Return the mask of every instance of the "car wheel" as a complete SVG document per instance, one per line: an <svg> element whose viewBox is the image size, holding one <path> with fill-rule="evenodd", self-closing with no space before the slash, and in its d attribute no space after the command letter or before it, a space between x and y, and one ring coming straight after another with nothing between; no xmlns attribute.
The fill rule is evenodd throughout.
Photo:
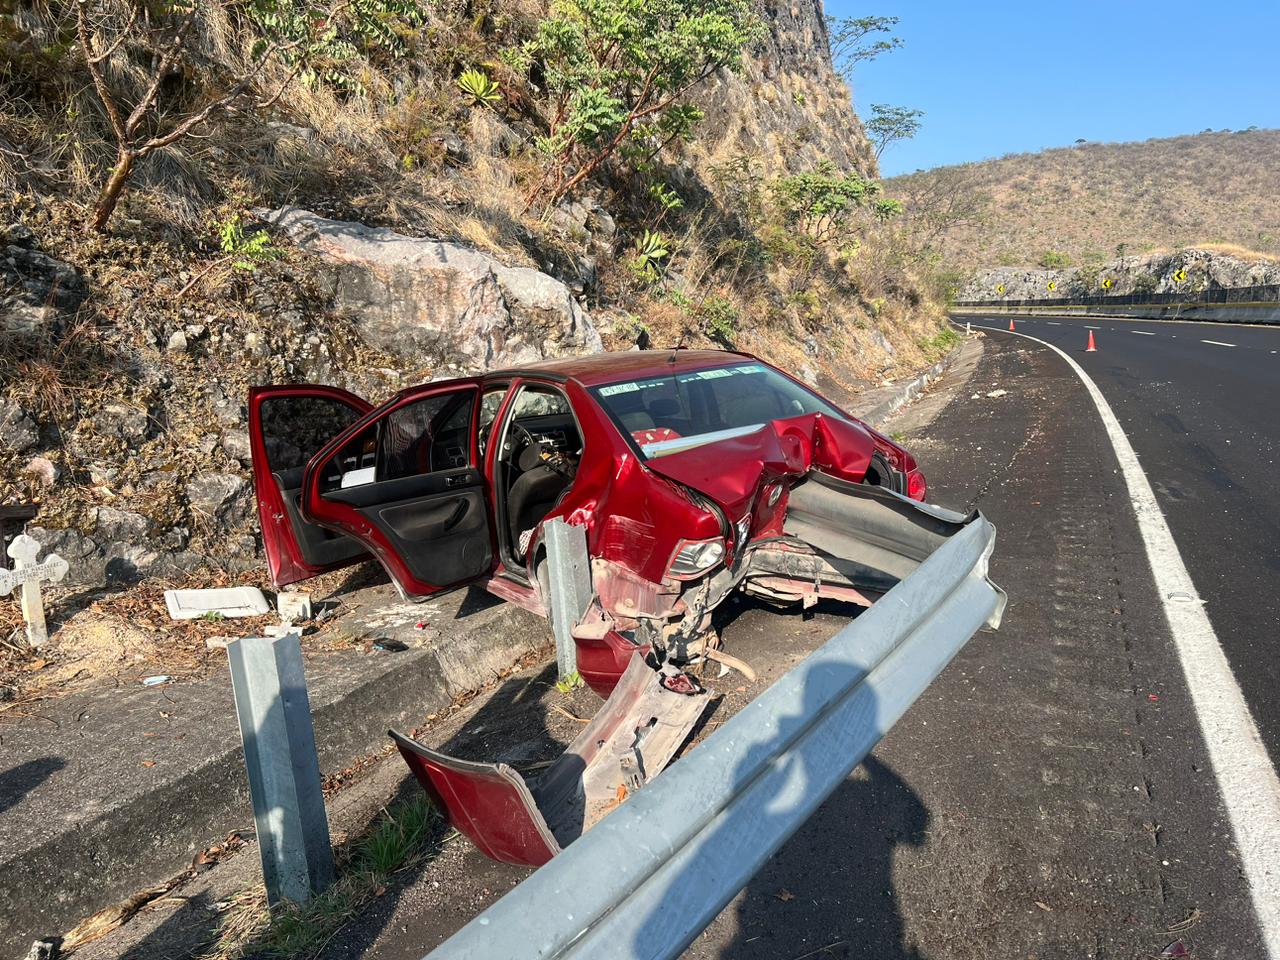
<svg viewBox="0 0 1280 960"><path fill-rule="evenodd" d="M863 482L872 485L884 487L895 492L903 492L898 489L899 485L896 473L881 454L875 453L872 457L864 478Z"/></svg>

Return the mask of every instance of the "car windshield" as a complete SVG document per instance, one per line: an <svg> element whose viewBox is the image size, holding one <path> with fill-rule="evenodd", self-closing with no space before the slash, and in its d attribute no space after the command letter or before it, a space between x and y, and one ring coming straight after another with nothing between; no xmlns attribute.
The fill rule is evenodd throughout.
<svg viewBox="0 0 1280 960"><path fill-rule="evenodd" d="M831 404L760 362L731 365L609 384L595 388L591 391L621 429L636 442L644 458L654 458L752 432L769 421L815 413L842 416Z"/></svg>

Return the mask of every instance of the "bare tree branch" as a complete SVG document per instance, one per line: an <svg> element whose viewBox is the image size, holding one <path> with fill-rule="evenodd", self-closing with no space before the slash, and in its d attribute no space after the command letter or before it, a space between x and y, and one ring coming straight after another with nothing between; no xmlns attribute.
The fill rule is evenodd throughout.
<svg viewBox="0 0 1280 960"><path fill-rule="evenodd" d="M95 58L88 19L87 0L77 0L77 34L88 64L90 75L96 91L102 103L118 141L122 142L128 139L118 106L110 91L100 68L103 58ZM119 44L113 44L113 48Z"/></svg>

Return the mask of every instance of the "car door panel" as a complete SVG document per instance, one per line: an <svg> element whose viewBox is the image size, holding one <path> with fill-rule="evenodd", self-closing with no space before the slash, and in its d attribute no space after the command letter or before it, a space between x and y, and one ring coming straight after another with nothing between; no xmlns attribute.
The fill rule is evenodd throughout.
<svg viewBox="0 0 1280 960"><path fill-rule="evenodd" d="M301 514L301 491L304 468L300 467L292 470L273 472L272 476L279 489L290 527L303 560L311 567L332 569L367 556L368 552L359 542L347 536L305 521Z"/></svg>
<svg viewBox="0 0 1280 960"><path fill-rule="evenodd" d="M366 559L368 550L360 543L332 530L307 522L301 507L301 493L306 461L328 440L373 409L368 402L340 388L321 385L299 385L252 387L248 395L249 427L255 495L267 561L273 584L280 587Z"/></svg>
<svg viewBox="0 0 1280 960"><path fill-rule="evenodd" d="M403 394L357 423L313 457L304 477L305 515L323 525L339 529L365 544L383 563L407 595L422 596L486 576L492 569L490 508L481 472L476 467L476 380L458 380ZM378 467L372 482L334 489L332 460L345 448L370 429L378 430Z"/></svg>

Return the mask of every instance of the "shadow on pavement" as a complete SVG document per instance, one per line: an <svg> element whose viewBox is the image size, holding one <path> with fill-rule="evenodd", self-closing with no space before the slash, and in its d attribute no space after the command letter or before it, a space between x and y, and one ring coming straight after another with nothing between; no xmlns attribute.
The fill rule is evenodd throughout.
<svg viewBox="0 0 1280 960"><path fill-rule="evenodd" d="M66 767L66 761L59 757L49 756L25 762L0 773L0 814L20 803L23 798L57 771Z"/></svg>
<svg viewBox="0 0 1280 960"><path fill-rule="evenodd" d="M885 764L871 756L812 813L796 833L775 852L705 936L697 938L686 956L701 958L783 960L816 957L874 957L878 960L920 960L920 953L904 941L904 926L893 884L893 853L900 844L919 846L925 839L930 814L914 791ZM775 737L757 742L734 774L741 789L754 782L767 784L768 795L756 798L754 816L728 819L699 849L696 859L665 890L660 908L637 928L634 956L652 954L651 932L669 923L666 905L705 899L709 883L742 870L786 823L812 809L824 782L830 782L830 745L815 735L780 764L761 767L780 742L789 741L860 674L853 667L811 664L805 682L805 706L798 714L783 717ZM876 705L865 701L853 723L877 724Z"/></svg>
<svg viewBox="0 0 1280 960"><path fill-rule="evenodd" d="M796 958L810 954L815 958L875 957L879 960L921 960L923 955L904 939L904 925L893 881L894 854L898 847L924 844L930 815L918 796L890 767L870 756L763 868L732 908L738 932L716 955L724 960Z"/></svg>

